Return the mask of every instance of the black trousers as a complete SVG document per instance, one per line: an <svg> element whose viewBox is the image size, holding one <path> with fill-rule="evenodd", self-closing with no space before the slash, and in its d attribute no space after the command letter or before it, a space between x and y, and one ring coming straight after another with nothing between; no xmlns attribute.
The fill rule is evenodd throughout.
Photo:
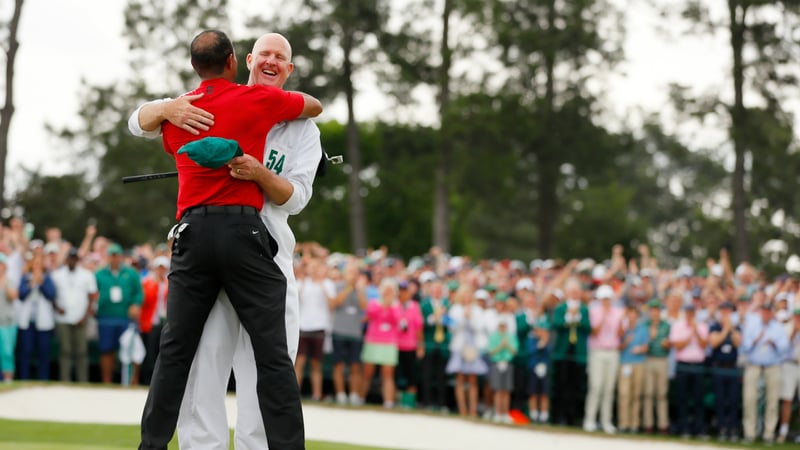
<svg viewBox="0 0 800 450"><path fill-rule="evenodd" d="M447 383L445 370L447 362L447 357L444 350L433 348L435 349L427 349L422 362L422 402L429 407L439 407L446 406ZM436 391L436 398L431 394Z"/></svg>
<svg viewBox="0 0 800 450"><path fill-rule="evenodd" d="M703 363L686 363L678 362L676 369L675 384L678 396L677 415L677 430L678 434L693 434L704 435L706 431L703 400L705 391L705 367ZM690 412L689 406L690 401L692 407Z"/></svg>
<svg viewBox="0 0 800 450"><path fill-rule="evenodd" d="M200 207L187 212L181 221L186 227L174 239L167 305L167 317L162 332L160 349L142 418L140 450L165 450L174 433L188 375L205 322L220 290L225 289L242 324L251 337L257 370L257 392L260 410L267 431L269 448L292 450L304 449L304 428L300 397L293 366L287 352L285 325L286 280L273 259L277 247L254 208L230 207Z"/></svg>
<svg viewBox="0 0 800 450"><path fill-rule="evenodd" d="M575 426L579 425L584 413L584 407L587 377L585 364L581 364L574 360L574 354L567 354L564 360L553 361L550 382L551 395L550 410L551 421L556 424Z"/></svg>
<svg viewBox="0 0 800 450"><path fill-rule="evenodd" d="M712 368L715 397L715 403L718 428L720 432L725 431L732 435L738 435L738 431L741 423L740 416L740 409L742 405L742 378L741 370L736 367L735 362L730 364L716 365Z"/></svg>

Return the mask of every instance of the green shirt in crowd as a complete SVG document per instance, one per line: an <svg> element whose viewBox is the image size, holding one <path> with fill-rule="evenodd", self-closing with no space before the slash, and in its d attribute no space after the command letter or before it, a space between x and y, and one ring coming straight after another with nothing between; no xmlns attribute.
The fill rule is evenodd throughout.
<svg viewBox="0 0 800 450"><path fill-rule="evenodd" d="M143 297L140 275L135 269L129 266L122 265L116 273L108 266L100 269L95 273L99 296L97 310L97 317L103 317L128 318L128 311L131 305L141 305Z"/></svg>
<svg viewBox="0 0 800 450"><path fill-rule="evenodd" d="M664 339L669 340L670 326L666 321L661 320L657 327L655 339L650 339L648 346L647 356L652 357L667 357L671 349L662 347L662 342ZM647 319L646 324L648 331L648 337L652 325L652 321Z"/></svg>
<svg viewBox="0 0 800 450"><path fill-rule="evenodd" d="M449 352L450 332L448 327L444 324L436 322L434 312L434 301L429 296L421 302L421 310L423 318L423 334L426 351L437 349L442 351L445 355ZM446 298L440 301L442 306L445 310L449 310L449 300Z"/></svg>
<svg viewBox="0 0 800 450"><path fill-rule="evenodd" d="M510 363L519 349L519 342L515 333L496 331L489 335L488 348L491 361L496 362L504 361ZM504 338L509 344L498 351L499 348ZM511 349L508 348L510 345Z"/></svg>

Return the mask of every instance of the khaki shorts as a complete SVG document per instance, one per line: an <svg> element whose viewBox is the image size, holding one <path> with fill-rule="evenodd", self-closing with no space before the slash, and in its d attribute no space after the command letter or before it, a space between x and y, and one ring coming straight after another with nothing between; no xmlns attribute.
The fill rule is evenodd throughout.
<svg viewBox="0 0 800 450"><path fill-rule="evenodd" d="M792 363L788 363L784 362L781 367L781 381L780 398L783 400L793 400L800 390L800 365Z"/></svg>

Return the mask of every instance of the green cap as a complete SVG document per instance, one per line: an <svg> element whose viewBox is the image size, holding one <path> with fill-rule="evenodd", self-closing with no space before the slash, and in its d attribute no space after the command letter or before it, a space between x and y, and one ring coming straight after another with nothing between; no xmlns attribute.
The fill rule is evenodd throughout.
<svg viewBox="0 0 800 450"><path fill-rule="evenodd" d="M495 296L494 300L498 302L505 303L509 298L509 297L508 293L504 292L497 292Z"/></svg>
<svg viewBox="0 0 800 450"><path fill-rule="evenodd" d="M498 289L492 284L489 284L485 286L485 290L489 292L494 292Z"/></svg>
<svg viewBox="0 0 800 450"><path fill-rule="evenodd" d="M185 154L196 163L201 166L213 169L217 169L223 166L234 157L244 155L237 141L215 137L207 137L202 139L185 144L178 150L178 154Z"/></svg>
<svg viewBox="0 0 800 450"><path fill-rule="evenodd" d="M647 306L651 308L659 308L659 310L662 306L660 300L657 298L652 298L652 299L648 301Z"/></svg>
<svg viewBox="0 0 800 450"><path fill-rule="evenodd" d="M0 263L5 264L7 263L7 257L4 253L0 253Z"/></svg>
<svg viewBox="0 0 800 450"><path fill-rule="evenodd" d="M796 315L800 315L800 308L796 308L793 310L793 314Z"/></svg>
<svg viewBox="0 0 800 450"><path fill-rule="evenodd" d="M458 289L459 285L459 282L455 280L450 280L447 284L448 288L450 291L454 291Z"/></svg>
<svg viewBox="0 0 800 450"><path fill-rule="evenodd" d="M122 248L119 244L115 243L113 243L108 246L107 253L109 255L121 255L123 252Z"/></svg>

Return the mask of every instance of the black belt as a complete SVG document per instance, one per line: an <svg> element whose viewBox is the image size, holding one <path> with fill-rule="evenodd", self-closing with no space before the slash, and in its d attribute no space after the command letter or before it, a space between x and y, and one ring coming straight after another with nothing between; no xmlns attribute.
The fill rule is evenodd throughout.
<svg viewBox="0 0 800 450"><path fill-rule="evenodd" d="M720 368L733 368L737 367L737 361L733 360L735 361L716 361L712 362L713 367Z"/></svg>
<svg viewBox="0 0 800 450"><path fill-rule="evenodd" d="M250 215L255 216L259 215L259 211L255 208L251 206L235 205L211 206L213 205L200 205L202 206L197 206L187 209L182 216L193 215Z"/></svg>

